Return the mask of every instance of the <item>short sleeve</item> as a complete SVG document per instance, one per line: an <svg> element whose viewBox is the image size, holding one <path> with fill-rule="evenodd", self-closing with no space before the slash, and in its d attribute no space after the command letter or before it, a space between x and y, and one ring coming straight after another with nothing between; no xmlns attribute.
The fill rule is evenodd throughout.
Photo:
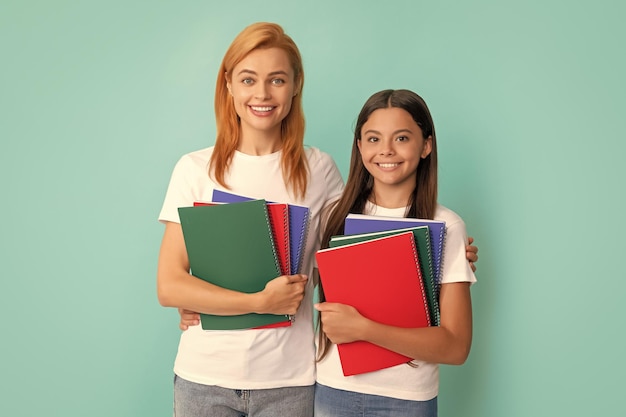
<svg viewBox="0 0 626 417"><path fill-rule="evenodd" d="M193 205L193 200L192 187L190 179L192 168L189 158L184 155L176 164L172 173L164 201L158 220L161 222L173 222L180 223L178 212L178 208Z"/></svg>
<svg viewBox="0 0 626 417"><path fill-rule="evenodd" d="M446 233L444 243L442 275L441 280L442 284L456 282L477 282L467 259L466 254L467 235L464 222L459 218L446 224Z"/></svg>

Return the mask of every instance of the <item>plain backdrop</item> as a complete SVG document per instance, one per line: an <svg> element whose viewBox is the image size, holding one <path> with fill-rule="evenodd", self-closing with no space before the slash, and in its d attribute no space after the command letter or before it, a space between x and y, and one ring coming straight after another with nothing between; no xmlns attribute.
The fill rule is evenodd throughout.
<svg viewBox="0 0 626 417"><path fill-rule="evenodd" d="M440 164L440 202L461 214L480 249L477 284L472 287L475 333L471 355L463 367L441 367L440 416L497 417L623 415L625 294L624 251L624 147L626 6L618 0L440 1L247 1L134 1L6 0L0 3L0 304L0 416L89 416L93 417L170 416L172 412L172 368L179 336L177 312L158 305L155 288L157 255L163 228L157 219L172 168L182 154L214 144L215 126L212 105L217 68L230 42L246 25L260 20L280 23L299 45L305 64L304 106L307 117L306 143L332 154L345 178L355 118L366 97L383 88L409 88L421 94L430 106L437 130Z"/></svg>

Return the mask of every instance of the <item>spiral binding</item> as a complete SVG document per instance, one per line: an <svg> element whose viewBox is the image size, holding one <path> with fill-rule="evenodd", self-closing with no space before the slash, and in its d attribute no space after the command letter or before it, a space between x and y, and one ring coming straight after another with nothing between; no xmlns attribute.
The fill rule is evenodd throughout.
<svg viewBox="0 0 626 417"><path fill-rule="evenodd" d="M269 236L273 243L274 239L272 233L272 223L270 217L268 213L267 203L265 203L264 208L264 212L266 221L269 228L270 233ZM280 266L278 258L278 255L274 244L272 244L272 250L274 255L274 259L276 268L280 275Z"/></svg>
<svg viewBox="0 0 626 417"><path fill-rule="evenodd" d="M439 291L440 285L438 281L437 276L434 276L434 282L432 282L433 295L432 300L433 305L432 308L434 315L432 324L436 326L440 326L440 318L439 295ZM426 257L430 271L434 271L434 267L431 255ZM430 254L432 250L431 242L430 241L430 235L425 241L427 248L428 253ZM430 227L428 232L430 234Z"/></svg>
<svg viewBox="0 0 626 417"><path fill-rule="evenodd" d="M414 257L415 261L415 267L417 271L419 278L419 282L422 296L423 300L423 305L425 306L425 310L428 321L431 325L432 323L428 306L429 304L424 286L422 273L419 265L419 261L418 252L414 238L413 233L410 233L410 239Z"/></svg>
<svg viewBox="0 0 626 417"><path fill-rule="evenodd" d="M301 272L302 263L304 255L304 249L306 242L308 238L310 219L310 213L311 212L307 211L307 216L303 225L303 230L300 234L301 238L298 247L298 256L296 266L296 274Z"/></svg>
<svg viewBox="0 0 626 417"><path fill-rule="evenodd" d="M286 204L283 208L283 233L287 238L284 242L284 253L289 254L290 244L289 244L291 237L290 238L289 228L288 211L288 207ZM290 256L286 256L287 263L286 267L288 275L291 271L291 264L290 266L291 261Z"/></svg>
<svg viewBox="0 0 626 417"><path fill-rule="evenodd" d="M283 223L282 221L283 232L282 236L287 237L281 242L273 242L276 244L283 244L283 249L282 253L289 254L289 231L288 210L288 206L283 204L282 209L282 213ZM280 270L281 274L290 275L290 256L287 256L286 259L286 266L285 264L286 271ZM269 215L270 222L273 230L275 230L276 225L274 224L273 217ZM279 256L279 267L283 258ZM281 255L278 251L276 255Z"/></svg>
<svg viewBox="0 0 626 417"><path fill-rule="evenodd" d="M445 237L447 229L447 225L441 228L440 239L441 245L437 249L440 261L437 271L436 277L437 281L437 300L439 297L439 289L442 281L444 261L445 249L444 251L445 241Z"/></svg>
<svg viewBox="0 0 626 417"><path fill-rule="evenodd" d="M304 250L309 234L309 225L311 217L311 212L307 207L306 217L302 226L301 233L298 233L300 240L298 241L297 252L296 250L297 257L295 260L294 271L295 274L299 274L302 269L302 261L304 258ZM303 207L302 205L297 207Z"/></svg>

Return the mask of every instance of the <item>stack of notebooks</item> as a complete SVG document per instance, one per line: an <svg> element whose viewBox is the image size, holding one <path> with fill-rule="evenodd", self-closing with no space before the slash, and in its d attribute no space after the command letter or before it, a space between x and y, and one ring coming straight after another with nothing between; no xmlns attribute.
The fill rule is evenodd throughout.
<svg viewBox="0 0 626 417"><path fill-rule="evenodd" d="M364 316L378 322L394 326L412 328L439 325L440 316L438 303L445 229L445 222L431 220L350 214L346 217L344 235L331 237L329 248L316 252L316 258L327 302L337 302L353 306ZM358 341L353 343L339 344L338 348L344 375L349 376L378 370L408 362L410 358L365 341Z"/></svg>
<svg viewBox="0 0 626 417"><path fill-rule="evenodd" d="M197 277L221 287L247 293L262 291L267 283L278 276L299 273L308 229L309 210L305 207L282 203L269 203L262 199L256 200L215 189L212 202L195 202L193 207L182 207L178 209L190 266L190 272ZM204 330L223 330L272 328L289 326L292 322L287 315L251 314L224 316L201 314L201 325Z"/></svg>

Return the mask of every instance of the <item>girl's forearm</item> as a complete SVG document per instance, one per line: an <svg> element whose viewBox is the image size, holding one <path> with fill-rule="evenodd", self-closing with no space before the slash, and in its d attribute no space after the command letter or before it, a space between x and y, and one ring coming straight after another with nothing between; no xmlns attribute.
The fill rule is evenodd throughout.
<svg viewBox="0 0 626 417"><path fill-rule="evenodd" d="M471 301L469 291L469 283L456 283L452 284L444 284L441 289L440 299L441 317L441 325L422 328L400 328L366 320L361 329L361 339L415 359L433 363L437 363L457 365L464 363L469 354L472 338L472 316Z"/></svg>

